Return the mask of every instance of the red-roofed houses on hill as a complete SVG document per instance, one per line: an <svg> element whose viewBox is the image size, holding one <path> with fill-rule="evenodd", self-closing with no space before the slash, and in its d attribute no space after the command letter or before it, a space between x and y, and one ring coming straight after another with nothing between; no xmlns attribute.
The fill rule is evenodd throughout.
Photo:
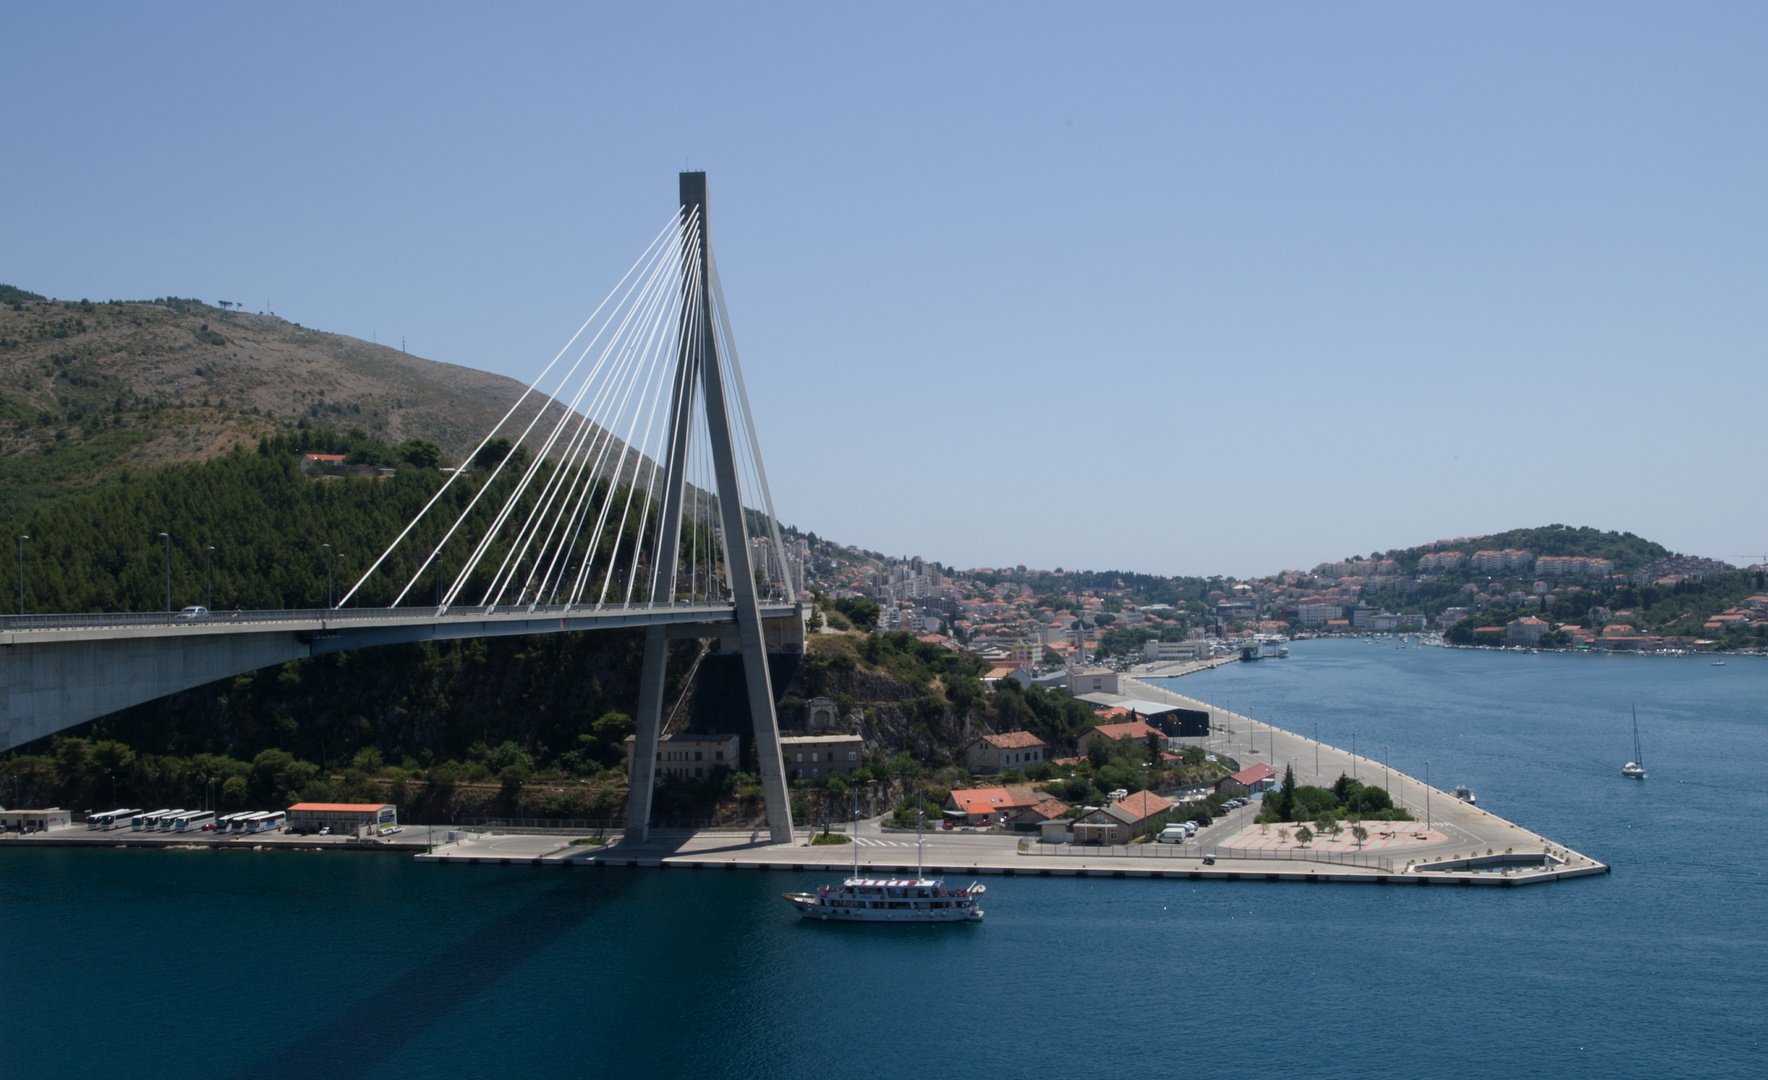
<svg viewBox="0 0 1768 1080"><path fill-rule="evenodd" d="M1021 731L980 736L963 748L967 767L973 773L997 772L1004 769L1029 767L1044 761L1047 744L1029 732Z"/></svg>

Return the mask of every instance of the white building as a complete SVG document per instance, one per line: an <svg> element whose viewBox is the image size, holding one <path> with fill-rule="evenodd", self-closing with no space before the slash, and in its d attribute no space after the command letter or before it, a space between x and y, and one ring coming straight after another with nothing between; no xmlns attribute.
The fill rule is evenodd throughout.
<svg viewBox="0 0 1768 1080"><path fill-rule="evenodd" d="M1067 673L1067 687L1072 697L1088 693L1119 694L1119 676L1117 672L1101 668L1072 668Z"/></svg>
<svg viewBox="0 0 1768 1080"><path fill-rule="evenodd" d="M1207 659L1210 654L1209 645L1203 640L1189 640L1182 642L1165 642L1153 640L1144 643L1144 657L1147 662L1168 661L1190 661Z"/></svg>

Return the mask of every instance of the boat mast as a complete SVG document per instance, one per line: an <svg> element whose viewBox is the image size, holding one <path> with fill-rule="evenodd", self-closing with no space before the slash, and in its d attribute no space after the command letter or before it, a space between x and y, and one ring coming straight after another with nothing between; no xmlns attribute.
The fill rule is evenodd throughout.
<svg viewBox="0 0 1768 1080"><path fill-rule="evenodd" d="M917 797L917 882L923 877L922 834L924 815L924 793L918 790Z"/></svg>
<svg viewBox="0 0 1768 1080"><path fill-rule="evenodd" d="M1635 751L1633 757L1634 762L1642 766L1642 757L1637 729L1637 722L1636 703L1632 708L1633 730L1635 745Z"/></svg>
<svg viewBox="0 0 1768 1080"><path fill-rule="evenodd" d="M857 788L853 793L852 827L850 834L850 840L853 846L853 869L852 876L857 879L858 875L857 810Z"/></svg>

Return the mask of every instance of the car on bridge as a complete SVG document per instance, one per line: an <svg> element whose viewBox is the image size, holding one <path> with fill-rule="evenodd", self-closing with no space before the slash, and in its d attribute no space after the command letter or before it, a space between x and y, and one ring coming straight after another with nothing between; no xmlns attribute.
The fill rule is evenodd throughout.
<svg viewBox="0 0 1768 1080"><path fill-rule="evenodd" d="M197 620L206 619L210 613L206 606L195 605L183 608L176 617L182 620Z"/></svg>

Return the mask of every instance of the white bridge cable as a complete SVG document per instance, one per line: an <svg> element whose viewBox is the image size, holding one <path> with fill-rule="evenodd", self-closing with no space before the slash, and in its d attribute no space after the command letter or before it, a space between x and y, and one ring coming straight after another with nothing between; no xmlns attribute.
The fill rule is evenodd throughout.
<svg viewBox="0 0 1768 1080"><path fill-rule="evenodd" d="M688 318L675 322L673 378L658 381L658 395L651 404L653 420L666 388L672 399L672 418L678 424L688 421L688 377L697 367L682 351L682 334L691 334L686 340L696 344L700 338L700 275L696 264L690 286L682 299L682 311ZM633 606L633 591L638 583L638 561L645 551L644 537L645 523L651 520L651 506L655 503L658 484L658 466L675 448L670 425L666 421L660 439L668 450L651 459L651 472L645 484L645 503L638 513L638 536L633 537L633 561L626 571L626 596L622 597L622 606ZM652 527L651 586L645 595L647 606L655 598L659 575L663 574L663 538L669 533L663 526L663 511L658 512L658 523ZM681 544L677 543L668 563L670 567L680 566ZM626 533L626 513L621 512L621 537ZM645 421L645 439L651 437L650 421ZM676 603L673 586L666 602ZM662 506L668 507L668 491L664 491ZM627 490L626 501L631 510L631 490ZM666 472L662 484L669 483ZM677 484L682 479L677 471Z"/></svg>
<svg viewBox="0 0 1768 1080"><path fill-rule="evenodd" d="M693 263L684 266L683 290L684 298L683 318L678 322L677 365L672 382L672 422L687 429L683 440L684 462L674 463L675 489L661 494L665 513L671 496L685 496L689 486L698 393L697 378L702 371L705 330L703 315L706 300L700 287L701 252L695 250ZM674 604L678 590L681 559L679 517L686 508L678 504L678 521L665 523L660 518L653 539L649 594L656 598L667 572L675 571L665 601ZM628 606L632 589L637 580L637 566L640 547L635 545L627 592ZM673 525L677 534L675 550L666 554L662 546ZM674 440L672 431L665 434L673 453ZM693 584L690 576L689 599L693 597Z"/></svg>
<svg viewBox="0 0 1768 1080"><path fill-rule="evenodd" d="M542 527L550 524L546 545L550 543L564 512L554 515L553 507L569 476L573 493L583 475L579 460L596 441L591 433L606 428L595 421L607 390L620 380L619 372L613 372L608 380L597 382L596 377L618 338L618 334L611 341L574 396L567 414L578 421L557 468L551 472L536 501L535 510L529 514L487 591L486 600L492 605L501 604L519 566ZM533 561L517 603L523 602L540 568L539 557ZM580 411L583 396L593 385L597 392L588 409ZM667 282L666 274L657 273L653 282ZM641 297L640 304L649 302ZM622 328L631 323L629 318Z"/></svg>
<svg viewBox="0 0 1768 1080"><path fill-rule="evenodd" d="M515 450L524 444L528 436L554 403L567 382L612 323L612 316L628 305L633 292L639 286L635 285L629 287L599 329L550 394L547 401L512 445L511 452L498 462L444 536L435 550L406 587L406 592L413 586L433 559L437 557L452 537L468 520L479 501L492 487L504 468L515 456ZM438 614L444 613L452 604L482 556L486 546L483 540L472 557L466 564L438 605ZM488 535L494 536L498 526L494 526ZM660 249L666 254L670 248Z"/></svg>
<svg viewBox="0 0 1768 1080"><path fill-rule="evenodd" d="M638 565L644 550L644 532L657 483L657 467L659 460L668 455L667 451L661 450L651 458L645 493L645 500L640 512L638 534L633 538L631 564L627 572L627 582L622 604L630 608L632 592L638 581ZM673 378L659 378L656 382L643 440L648 447L657 411L666 395L670 394L678 380ZM627 517L637 486L637 471L635 467L634 482L629 488L618 537L625 537ZM666 366L659 363L660 370L667 374L674 373L680 358L680 350L672 348L667 353L660 347L657 353L659 360L665 355L670 355L673 362ZM698 294L698 273L693 277L696 285L684 302L693 304ZM667 422L661 436L664 447L670 442ZM676 328L676 337L682 332L679 319L670 324ZM698 308L696 303L693 319L697 323ZM657 570L654 564L652 577L654 582ZM676 339L664 336L670 344ZM659 540L663 532L659 528L658 533Z"/></svg>
<svg viewBox="0 0 1768 1080"><path fill-rule="evenodd" d="M679 236L678 211L651 242L603 300L485 437L467 460L471 460L489 443L544 380L547 375L603 310L621 291L628 279L651 259L653 250L676 230ZM337 603L337 607L344 606L421 521L462 472L456 470L444 483L410 522ZM439 545L394 601L392 606L397 606L433 559L443 548Z"/></svg>
<svg viewBox="0 0 1768 1080"><path fill-rule="evenodd" d="M545 445L537 456L534 468L529 469L500 509L493 522L481 538L473 554L465 564L444 598L442 608L446 610L465 586L490 547L496 540L509 516L519 504L535 474L539 471L563 427L575 412L568 408L555 425ZM648 286L659 279L659 272L665 272L675 245L664 248L661 258L655 261L652 274L647 275L646 287L634 287L610 315L608 322L598 334L597 340L613 321L613 317L624 308L626 313L585 381L586 387L610 354L632 320L634 313L643 305ZM490 487L497 474L514 454L510 454L500 463L453 528L458 528L480 496ZM593 339L555 390L549 406L594 347ZM540 419L538 415L523 434L523 442ZM582 389L575 398L581 400Z"/></svg>
<svg viewBox="0 0 1768 1080"><path fill-rule="evenodd" d="M692 260L684 265L683 306L677 309L680 316L674 323L677 343L685 332L690 343L698 341L699 313L699 267L700 253L697 245L686 254ZM622 604L630 607L631 596L638 579L638 563L644 549L643 523L647 520L652 500L656 469L653 462L650 485L646 491L646 502L641 514L639 535L634 538L632 555ZM681 362L683 350L678 347L673 352L676 362L671 371L676 377L668 380L670 392L681 382L682 367L691 373L696 367L691 361L683 366ZM627 515L630 511L637 480L635 471L635 485L628 490L628 498L617 537L624 537ZM665 389L664 381L659 381L652 407L652 421ZM653 596L657 577L660 572L660 557L654 556L651 579ZM605 597L610 579L604 579L602 592ZM663 531L659 528L656 539L659 545ZM662 438L668 443L669 433L665 431ZM647 441L651 420L647 420ZM618 553L618 542L613 554Z"/></svg>
<svg viewBox="0 0 1768 1080"><path fill-rule="evenodd" d="M450 603L467 581L470 575L500 534L509 516L518 506L534 476L550 452L560 430L573 411L569 409L556 426L540 454L535 468L528 471L502 507L491 526L481 539L478 547L458 578L446 601ZM610 339L609 344L585 381L585 388L592 382L595 374L631 321L634 313L644 301L642 294L639 301L629 308L619 330ZM489 603L491 593L489 589L481 604ZM580 401L583 392L581 388L575 398ZM502 576L502 566L493 581ZM506 566L509 557L506 553ZM512 544L511 554L515 551Z"/></svg>
<svg viewBox="0 0 1768 1080"><path fill-rule="evenodd" d="M568 510L558 516L563 523L562 542L554 548L542 579L541 592L550 587L554 601L567 562L575 551L585 511L595 496L607 458L617 436L615 431L635 388L647 382L645 370L651 359L642 344L658 324L667 322L674 277L664 268L655 291L646 299L646 311L635 323L640 328L634 336L627 336L621 347L620 369L625 375L608 383L608 393L601 395L596 411L599 415L608 402L619 400L602 425L607 435L583 446L582 460L590 467L579 470L575 497L569 501ZM625 467L625 456L633 447L630 430L622 445L622 453L601 495L603 506L612 498ZM596 555L593 539L590 548L584 553L582 572L591 571ZM639 445L638 450L640 461L650 453L649 445ZM594 463L589 465L589 454L595 454Z"/></svg>
<svg viewBox="0 0 1768 1080"><path fill-rule="evenodd" d="M759 442L741 370L731 325L729 309L724 296L715 258L708 248L707 258L713 298L716 302L715 321L721 332L723 347L719 351L722 358L728 356L731 375L737 391L736 398L741 411L755 473L764 504L771 540L788 596L787 600L795 600L803 583L796 580L788 563L778 526L778 521L761 457Z"/></svg>
<svg viewBox="0 0 1768 1080"><path fill-rule="evenodd" d="M567 605L574 605L579 602L585 589L594 581L589 571L600 550L613 500L612 495L616 485L610 487L608 496L603 499L595 527L588 545L584 564ZM602 585L596 604L598 608L605 602L607 590L617 566L621 536L615 535L609 554L608 562L604 572ZM626 454L630 448L631 429L614 471L616 478L623 472ZM685 250L680 257L683 262L688 257ZM635 466L634 484L637 479ZM671 305L672 310L675 302L672 298ZM634 411L634 423L638 413ZM631 492L629 485L629 502Z"/></svg>

